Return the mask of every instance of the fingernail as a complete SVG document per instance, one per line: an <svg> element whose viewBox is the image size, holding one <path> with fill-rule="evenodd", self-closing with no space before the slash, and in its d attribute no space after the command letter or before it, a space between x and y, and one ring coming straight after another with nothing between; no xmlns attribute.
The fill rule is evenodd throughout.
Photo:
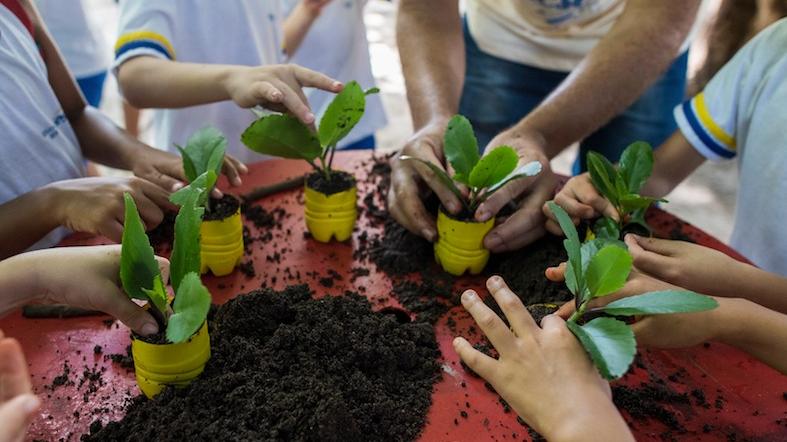
<svg viewBox="0 0 787 442"><path fill-rule="evenodd" d="M495 275L495 276L490 277L488 280L488 285L492 288L496 288L500 287L502 281L501 277Z"/></svg>
<svg viewBox="0 0 787 442"><path fill-rule="evenodd" d="M423 237L430 241L434 241L436 234L433 230L429 229L423 229L421 232Z"/></svg>
<svg viewBox="0 0 787 442"><path fill-rule="evenodd" d="M502 247L503 243L502 239L500 238L498 234L491 234L493 235L488 235L485 239L486 244L487 242L487 248L492 249L496 249L500 247Z"/></svg>
<svg viewBox="0 0 787 442"><path fill-rule="evenodd" d="M40 399L36 396L31 394L27 394L21 405L23 409L26 414L30 414L36 411L40 406Z"/></svg>
<svg viewBox="0 0 787 442"><path fill-rule="evenodd" d="M339 88L342 87L342 83L338 81L336 81L333 83L333 87L335 88Z"/></svg>
<svg viewBox="0 0 787 442"><path fill-rule="evenodd" d="M461 341L461 338L457 337L452 341L453 347L455 347L455 348L459 346Z"/></svg>
<svg viewBox="0 0 787 442"><path fill-rule="evenodd" d="M275 100L280 100L282 98L282 94L279 92L274 92L272 95L272 99Z"/></svg>
<svg viewBox="0 0 787 442"><path fill-rule="evenodd" d="M305 117L305 121L306 123L310 123L314 122L315 118L314 114L310 112L308 113L307 113Z"/></svg>
<svg viewBox="0 0 787 442"><path fill-rule="evenodd" d="M184 184L180 182L178 182L174 184L173 183L171 191L174 192L184 187Z"/></svg>
<svg viewBox="0 0 787 442"><path fill-rule="evenodd" d="M491 216L491 214L488 210L484 209L479 209L476 214L476 220L480 222L484 222L488 220Z"/></svg>
<svg viewBox="0 0 787 442"><path fill-rule="evenodd" d="M142 326L140 330L142 335L145 336L156 334L158 331L158 325L152 322L148 322Z"/></svg>
<svg viewBox="0 0 787 442"><path fill-rule="evenodd" d="M464 303L468 303L472 302L477 299L477 296L474 291L470 290L466 290L462 295L462 302Z"/></svg>
<svg viewBox="0 0 787 442"><path fill-rule="evenodd" d="M458 211L458 207L456 203L452 202L449 202L446 206L447 210L451 213L454 213Z"/></svg>

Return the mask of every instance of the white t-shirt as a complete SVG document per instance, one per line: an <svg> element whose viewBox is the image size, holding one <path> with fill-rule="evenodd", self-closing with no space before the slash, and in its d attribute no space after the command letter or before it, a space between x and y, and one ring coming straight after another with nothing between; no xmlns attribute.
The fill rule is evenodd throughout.
<svg viewBox="0 0 787 442"><path fill-rule="evenodd" d="M787 19L782 19L764 30L738 52L731 61L720 70L708 84L703 92L675 109L675 116L681 132L700 153L710 160L729 160L738 157L740 181L731 245L758 266L766 270L787 276L787 49Z"/></svg>
<svg viewBox="0 0 787 442"><path fill-rule="evenodd" d="M29 32L12 12L0 4L0 116L0 200L2 204L50 183L85 176L82 155L76 136L47 78L47 70L37 46ZM34 245L33 249L48 247L57 243L69 232L63 228L58 228Z"/></svg>
<svg viewBox="0 0 787 442"><path fill-rule="evenodd" d="M279 0L121 0L119 35L115 48L115 73L120 65L131 58L144 55L184 62L212 64L228 64L254 66L284 63L282 29L283 11ZM248 149L240 141L241 132L256 118L250 110L241 108L230 101L179 109L155 109L155 147L177 153L174 143L183 145L191 134L208 125L214 126L223 132L229 141L226 152L245 162L253 162L267 158Z"/></svg>
<svg viewBox="0 0 787 442"><path fill-rule="evenodd" d="M480 49L489 54L510 61L539 68L566 72L574 69L603 37L607 34L623 11L626 0L467 0L466 16L470 32ZM693 34L693 30L682 49L687 48Z"/></svg>
<svg viewBox="0 0 787 442"><path fill-rule="evenodd" d="M82 0L34 0L47 27L60 50L69 68L74 76L79 79L93 76L107 71L110 65L111 59L109 47L103 39L100 31L92 20L88 17Z"/></svg>
<svg viewBox="0 0 787 442"><path fill-rule="evenodd" d="M302 43L290 61L294 63L322 73L344 82L355 80L365 89L374 86L375 80L372 71L365 25L363 19L363 10L367 0L332 0L323 10L308 32ZM387 124L382 102L378 93L366 97L366 112L358 124L340 144L340 148L351 144L369 136ZM306 94L312 108L319 120L333 98L334 94L310 88ZM288 11L292 10L301 0L286 0Z"/></svg>

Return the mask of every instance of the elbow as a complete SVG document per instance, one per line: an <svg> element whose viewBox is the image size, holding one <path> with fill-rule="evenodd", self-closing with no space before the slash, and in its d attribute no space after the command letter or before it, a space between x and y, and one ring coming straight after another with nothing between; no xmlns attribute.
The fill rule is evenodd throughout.
<svg viewBox="0 0 787 442"><path fill-rule="evenodd" d="M152 107L145 90L147 89L144 84L146 76L144 70L134 62L138 59L133 59L124 63L117 68L117 78L118 84L121 94L127 103L136 108L140 109Z"/></svg>

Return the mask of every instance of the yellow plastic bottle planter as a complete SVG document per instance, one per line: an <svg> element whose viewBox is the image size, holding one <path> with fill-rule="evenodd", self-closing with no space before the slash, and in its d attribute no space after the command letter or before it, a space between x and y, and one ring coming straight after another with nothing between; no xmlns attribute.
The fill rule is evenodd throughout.
<svg viewBox="0 0 787 442"><path fill-rule="evenodd" d="M494 218L483 223L459 221L451 218L440 209L437 221L437 226L439 237L434 247L435 259L445 271L458 277L468 271L472 274L477 274L481 272L489 260L489 252L483 245L484 236L494 227Z"/></svg>
<svg viewBox="0 0 787 442"><path fill-rule="evenodd" d="M200 228L201 236L200 240L201 260L201 273L206 273L208 269L216 276L224 276L230 274L240 262L244 254L242 224L240 214L240 208L235 214L222 220L208 221L203 221Z"/></svg>
<svg viewBox="0 0 787 442"><path fill-rule="evenodd" d="M210 339L208 330L206 321L194 336L190 340L179 344L151 344L138 339L132 339L132 354L134 362L137 382L143 393L150 399L162 391L164 387L170 385L178 387L185 386L198 377L202 372L210 356Z"/></svg>
<svg viewBox="0 0 787 442"><path fill-rule="evenodd" d="M306 185L305 190L305 220L308 229L315 240L326 243L331 241L332 236L339 242L348 240L351 236L357 216L357 186L345 191L329 195L314 190Z"/></svg>

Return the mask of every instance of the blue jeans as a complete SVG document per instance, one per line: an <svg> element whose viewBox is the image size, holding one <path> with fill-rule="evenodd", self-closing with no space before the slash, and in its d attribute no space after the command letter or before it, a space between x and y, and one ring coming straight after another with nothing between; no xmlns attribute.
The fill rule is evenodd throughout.
<svg viewBox="0 0 787 442"><path fill-rule="evenodd" d="M528 66L501 59L483 52L472 39L465 21L464 30L467 64L465 82L460 104L460 113L468 117L474 127L480 146L485 147L495 135L517 123L540 103L568 76L568 72L552 71ZM644 140L656 147L666 140L677 128L672 113L675 106L682 102L685 94L687 53L682 53L664 75L655 83L632 105L601 128L581 141L579 156L575 162L573 170L575 174L586 171L585 157L588 151L593 150L602 154L612 161L617 161L625 147L635 141Z"/></svg>
<svg viewBox="0 0 787 442"><path fill-rule="evenodd" d="M352 150L374 150L376 147L376 138L374 134L372 134L349 145L341 148L339 149L343 151Z"/></svg>
<svg viewBox="0 0 787 442"><path fill-rule="evenodd" d="M77 81L78 85L89 104L94 107L98 108L102 100L103 91L103 87L107 76L107 72L103 72L89 77L78 78Z"/></svg>

